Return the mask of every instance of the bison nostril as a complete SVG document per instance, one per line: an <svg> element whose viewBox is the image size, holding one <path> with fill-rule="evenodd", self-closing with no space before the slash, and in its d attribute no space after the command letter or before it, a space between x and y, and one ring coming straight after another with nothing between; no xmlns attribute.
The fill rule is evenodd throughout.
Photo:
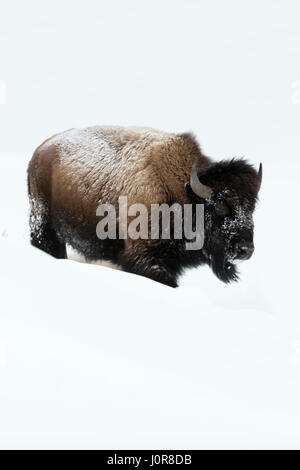
<svg viewBox="0 0 300 470"><path fill-rule="evenodd" d="M240 248L239 246L239 250L242 252L247 252L245 253L252 251L252 248L247 246L241 246Z"/></svg>
<svg viewBox="0 0 300 470"><path fill-rule="evenodd" d="M240 241L242 242L237 243L235 248L236 250L236 258L239 259L249 259L251 256L254 250L254 246L252 242Z"/></svg>

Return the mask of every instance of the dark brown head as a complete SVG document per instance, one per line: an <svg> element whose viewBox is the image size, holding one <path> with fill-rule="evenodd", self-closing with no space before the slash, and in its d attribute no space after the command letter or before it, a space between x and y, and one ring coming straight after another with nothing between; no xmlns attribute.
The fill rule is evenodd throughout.
<svg viewBox="0 0 300 470"><path fill-rule="evenodd" d="M190 180L187 184L186 189L188 197L194 202L204 204L204 245L202 251L207 263L211 266L214 272L222 281L227 282L238 279L236 264L241 261L249 259L252 255L254 250L253 235L253 214L262 178L262 164L257 172L253 166L243 159L234 159L213 164L197 173L196 166L197 162L194 163Z"/></svg>

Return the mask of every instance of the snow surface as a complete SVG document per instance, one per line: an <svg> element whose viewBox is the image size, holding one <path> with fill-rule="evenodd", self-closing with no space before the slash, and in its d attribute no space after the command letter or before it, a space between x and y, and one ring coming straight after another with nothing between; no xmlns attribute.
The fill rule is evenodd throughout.
<svg viewBox="0 0 300 470"><path fill-rule="evenodd" d="M37 2L30 0L25 3L4 1L0 21L0 43L5 37L8 48L1 52L0 63L8 95L0 110L0 448L300 448L300 347L299 284L299 146L300 103L294 88L300 77L300 13L297 1L236 2L207 1L123 2ZM95 124L124 124L147 125L171 131L194 130L205 152L217 159L244 155L257 165L263 161L264 178L255 219L255 252L251 260L240 265L241 282L224 286L206 267L188 271L175 290L143 278L101 266L53 259L28 244L28 205L26 193L26 167L33 150L43 139L63 129Z"/></svg>

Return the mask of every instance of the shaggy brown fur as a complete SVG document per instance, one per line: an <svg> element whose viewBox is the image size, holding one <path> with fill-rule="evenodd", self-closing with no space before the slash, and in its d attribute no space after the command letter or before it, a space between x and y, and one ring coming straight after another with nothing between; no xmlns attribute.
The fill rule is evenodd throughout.
<svg viewBox="0 0 300 470"><path fill-rule="evenodd" d="M148 128L123 128L115 127L96 127L80 130L70 130L54 136L39 146L32 157L28 170L31 197L45 199L50 202L54 210L63 210L71 214L74 210L77 217L81 212L85 219L88 213L94 223L97 204L107 202L116 202L120 195L127 195L129 204L140 202L146 205L171 201L182 202L184 197L183 186L188 179L195 156L199 157L200 166L207 166L209 161L201 152L194 138L189 134L170 134Z"/></svg>

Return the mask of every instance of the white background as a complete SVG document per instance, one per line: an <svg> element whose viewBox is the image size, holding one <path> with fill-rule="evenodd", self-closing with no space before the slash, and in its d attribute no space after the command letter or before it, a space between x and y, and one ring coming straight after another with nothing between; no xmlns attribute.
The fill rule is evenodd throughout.
<svg viewBox="0 0 300 470"><path fill-rule="evenodd" d="M300 33L300 5L297 0L223 1L210 0L98 1L32 1L0 0L0 448L300 448L300 410L299 225ZM27 231L26 167L35 147L56 131L95 124L145 125L170 131L194 131L205 153L216 159L244 156L257 165L263 161L264 179L255 220L255 255L241 267L241 282L225 286L205 267L187 272L177 291L140 277L98 266L55 260L29 246Z"/></svg>

